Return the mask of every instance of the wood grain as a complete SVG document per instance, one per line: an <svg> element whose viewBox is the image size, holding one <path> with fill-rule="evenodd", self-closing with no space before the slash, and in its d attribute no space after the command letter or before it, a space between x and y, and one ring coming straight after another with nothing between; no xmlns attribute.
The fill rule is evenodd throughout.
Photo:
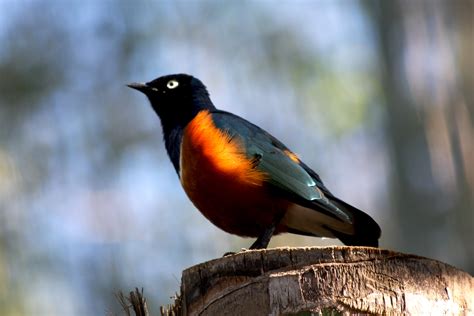
<svg viewBox="0 0 474 316"><path fill-rule="evenodd" d="M344 314L360 313L379 314L410 314L455 315L474 314L474 279L467 273L444 263L423 257L374 248L364 247L314 247L310 248L282 248L247 251L200 264L183 271L181 288L182 308L183 315L272 315L293 314L310 311L336 310Z"/></svg>

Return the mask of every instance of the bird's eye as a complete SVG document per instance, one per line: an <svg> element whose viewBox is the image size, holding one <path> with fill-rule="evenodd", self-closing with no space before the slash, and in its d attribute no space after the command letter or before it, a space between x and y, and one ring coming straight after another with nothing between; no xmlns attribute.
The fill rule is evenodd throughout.
<svg viewBox="0 0 474 316"><path fill-rule="evenodd" d="M177 86L178 88L179 82L175 80L170 80L169 82L168 80L167 87L167 88L172 89L176 88Z"/></svg>

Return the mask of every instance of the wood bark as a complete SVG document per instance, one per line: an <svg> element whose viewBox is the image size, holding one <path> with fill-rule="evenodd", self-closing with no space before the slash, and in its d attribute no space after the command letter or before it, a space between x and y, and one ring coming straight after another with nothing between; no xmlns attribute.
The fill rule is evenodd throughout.
<svg viewBox="0 0 474 316"><path fill-rule="evenodd" d="M345 314L361 313L366 314L398 314L463 315L474 314L474 278L467 273L442 262L422 257L374 248L362 247L314 247L310 248L279 248L275 249L246 251L200 264L183 271L181 290L181 307L183 315L283 315L316 312L336 311Z"/></svg>

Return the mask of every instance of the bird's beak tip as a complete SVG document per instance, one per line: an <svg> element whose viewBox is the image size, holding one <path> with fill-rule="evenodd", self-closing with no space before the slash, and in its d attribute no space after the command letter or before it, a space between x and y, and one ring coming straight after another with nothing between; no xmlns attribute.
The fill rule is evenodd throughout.
<svg viewBox="0 0 474 316"><path fill-rule="evenodd" d="M127 86L133 89L143 92L147 91L150 88L144 83L135 82L127 84Z"/></svg>

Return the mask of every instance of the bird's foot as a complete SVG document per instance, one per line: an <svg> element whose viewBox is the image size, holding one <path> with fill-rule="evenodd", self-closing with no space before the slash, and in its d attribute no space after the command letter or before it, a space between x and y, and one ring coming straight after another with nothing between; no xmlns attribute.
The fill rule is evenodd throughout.
<svg viewBox="0 0 474 316"><path fill-rule="evenodd" d="M229 256L234 255L241 252L249 251L250 249L245 248L241 248L241 250L237 252L228 252L224 253L223 257L225 257Z"/></svg>

